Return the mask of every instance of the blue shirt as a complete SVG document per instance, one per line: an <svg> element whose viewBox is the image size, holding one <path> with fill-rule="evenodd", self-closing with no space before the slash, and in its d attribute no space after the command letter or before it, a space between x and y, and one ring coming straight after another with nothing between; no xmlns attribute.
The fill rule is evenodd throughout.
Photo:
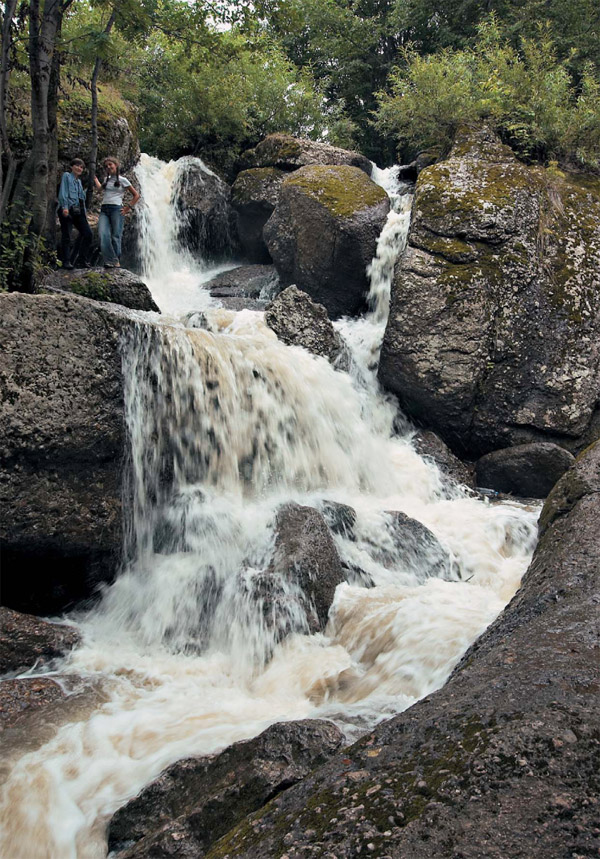
<svg viewBox="0 0 600 859"><path fill-rule="evenodd" d="M68 209L73 206L80 206L85 212L85 194L80 179L76 178L72 172L65 172L62 177L58 197L59 209Z"/></svg>

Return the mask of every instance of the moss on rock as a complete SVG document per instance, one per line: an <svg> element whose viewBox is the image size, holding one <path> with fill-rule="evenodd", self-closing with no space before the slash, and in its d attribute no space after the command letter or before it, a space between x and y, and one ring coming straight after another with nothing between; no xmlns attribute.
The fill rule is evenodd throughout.
<svg viewBox="0 0 600 859"><path fill-rule="evenodd" d="M285 184L299 189L326 208L333 216L345 218L350 217L358 212L384 202L387 198L386 192L367 177L359 168L343 165L334 166L320 165L312 165L301 169L285 179Z"/></svg>

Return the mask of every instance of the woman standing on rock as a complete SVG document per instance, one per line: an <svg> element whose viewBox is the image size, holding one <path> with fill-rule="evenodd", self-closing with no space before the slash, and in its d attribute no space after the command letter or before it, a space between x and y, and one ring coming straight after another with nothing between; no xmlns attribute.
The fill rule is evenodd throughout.
<svg viewBox="0 0 600 859"><path fill-rule="evenodd" d="M64 171L61 181L58 196L58 213L61 229L61 257L63 269L73 269L74 267L71 261L71 234L73 225L77 230L80 238L78 256L81 265L89 267L88 256L92 240L92 233L86 217L85 195L80 178L86 164L79 157L71 160L70 171Z"/></svg>
<svg viewBox="0 0 600 859"><path fill-rule="evenodd" d="M106 171L106 177L102 183L94 176L94 180L96 188L103 191L103 196L99 221L99 234L101 251L105 268L120 267L121 241L124 224L124 216L130 213L140 198L139 193L125 177L119 175L120 162L115 158L111 156L104 159L103 164ZM132 195L132 199L124 205L124 195L127 190Z"/></svg>

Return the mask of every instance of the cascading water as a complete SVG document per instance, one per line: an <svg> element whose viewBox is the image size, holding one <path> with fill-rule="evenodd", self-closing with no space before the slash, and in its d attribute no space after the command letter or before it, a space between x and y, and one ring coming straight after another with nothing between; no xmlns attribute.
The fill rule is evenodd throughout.
<svg viewBox="0 0 600 859"><path fill-rule="evenodd" d="M147 316L123 343L126 413L131 445L131 490L133 501L126 541L127 567L91 614L77 618L85 641L61 667L61 675L84 677L100 686L106 702L90 704L87 715L60 728L52 740L14 762L0 801L0 855L15 859L95 859L106 855L105 825L116 809L171 762L186 755L211 753L279 721L313 716L335 719L351 737L442 685L466 648L497 615L515 591L534 547L536 513L515 505L488 505L457 489L447 491L435 466L418 457L408 438L393 435L396 406L377 391L371 370L381 340L394 253L405 241L411 198L399 192L371 269L373 311L367 319L338 324L354 351L354 375L334 370L326 360L281 343L265 325L261 313L223 311L202 295L197 282L172 301L170 312L204 309L211 330L200 330ZM324 510L336 504L350 505L357 514L351 531L335 533L336 548L348 569L363 573L338 587L325 634L309 634L295 584L282 582L289 596L287 611L266 617L255 587L273 555L276 510L289 501ZM395 537L393 510L420 521L434 534L445 561L434 574L425 553L406 553ZM148 243L156 247L161 234L158 197L167 195L157 180L145 186ZM148 279L154 291L161 279L162 250ZM168 289L179 290L177 277Z"/></svg>

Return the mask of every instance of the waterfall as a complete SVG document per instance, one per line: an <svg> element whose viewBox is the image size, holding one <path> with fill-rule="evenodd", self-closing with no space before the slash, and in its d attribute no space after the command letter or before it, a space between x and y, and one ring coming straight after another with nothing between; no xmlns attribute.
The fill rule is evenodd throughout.
<svg viewBox="0 0 600 859"><path fill-rule="evenodd" d="M146 158L143 168L153 180L142 184L148 241L147 276L159 305L167 278L172 311L204 308L211 330L193 329L149 314L122 343L126 416L131 449L131 507L126 536L127 566L94 610L77 617L84 642L59 669L63 677L83 677L102 691L103 703L90 702L87 713L60 728L53 738L14 763L0 798L0 855L16 859L95 859L106 855L105 824L116 809L173 761L184 756L213 753L278 721L310 717L334 719L351 738L442 685L470 643L489 625L516 590L534 548L537 511L514 504L487 504L460 490L448 492L435 466L417 455L408 436L394 435L394 404L370 383L385 320L385 293L391 281L393 247L403 248L411 198L399 191L371 268L373 311L366 319L341 322L359 369L354 375L334 370L326 360L280 342L257 312L224 312L202 293L198 264L176 251L176 217L171 209L168 173L176 168ZM310 635L295 583L280 581L285 600L268 613L259 588L274 552L277 510L290 502L327 511L353 508L353 529L334 528L335 545L349 576L337 588L326 631ZM396 533L397 516L404 514L426 527L443 563L432 562L426 551L408 552Z"/></svg>

